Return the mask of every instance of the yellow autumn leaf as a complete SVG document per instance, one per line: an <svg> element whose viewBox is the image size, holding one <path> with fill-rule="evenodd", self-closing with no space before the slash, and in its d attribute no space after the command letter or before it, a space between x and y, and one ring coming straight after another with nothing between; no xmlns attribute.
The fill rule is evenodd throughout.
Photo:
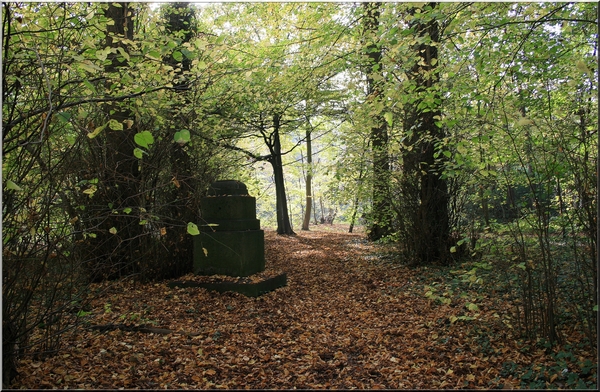
<svg viewBox="0 0 600 392"><path fill-rule="evenodd" d="M104 125L96 128L95 128L93 132L87 134L88 138L92 139L93 138L94 138L101 132L106 128L107 124Z"/></svg>

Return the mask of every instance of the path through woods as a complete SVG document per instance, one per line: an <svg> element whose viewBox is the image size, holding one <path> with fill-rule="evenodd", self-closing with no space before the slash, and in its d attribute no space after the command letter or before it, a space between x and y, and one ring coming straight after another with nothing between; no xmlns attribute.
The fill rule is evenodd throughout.
<svg viewBox="0 0 600 392"><path fill-rule="evenodd" d="M407 389L426 388L503 388L519 387L515 369L535 363L542 365L549 360L542 350L521 348L509 332L504 304L491 293L478 301L477 312L467 309L468 298L453 297L451 304L443 304L426 298L424 286L442 278L430 269L412 269L391 261L383 246L365 242L364 235L317 231L303 232L287 238L266 231L267 270L287 272L288 286L258 298L249 298L239 294L209 292L201 288L171 289L164 282L144 285L127 282L113 287L95 302L85 320L88 326L111 325L115 328L81 328L67 336L61 354L43 361L27 358L21 361L15 388L139 388L150 389L263 388L268 389L315 388ZM475 320L449 320L467 315L476 316Z"/></svg>

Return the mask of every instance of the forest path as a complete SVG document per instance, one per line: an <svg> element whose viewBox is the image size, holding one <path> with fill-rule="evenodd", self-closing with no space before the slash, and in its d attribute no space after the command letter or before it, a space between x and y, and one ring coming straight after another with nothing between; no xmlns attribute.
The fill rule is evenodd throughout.
<svg viewBox="0 0 600 392"><path fill-rule="evenodd" d="M316 388L405 389L428 388L492 388L512 383L499 375L508 356L515 362L529 363L527 358L501 336L502 323L492 316L494 310L481 307L477 321L451 323L448 317L462 315L466 310L463 303L440 304L425 297L422 272L380 258L384 247L366 242L364 235L317 231L303 231L294 236L279 236L269 231L265 233L267 269L287 272L288 285L256 299L234 293L217 293L198 288L169 288L166 283L140 284L124 282L112 287L93 303L93 309L85 321L91 325L125 324L150 326L175 331L167 334L118 329L104 330L79 329L67 336L60 355L41 361L22 359L15 388L134 388L153 389L262 388L267 389Z"/></svg>

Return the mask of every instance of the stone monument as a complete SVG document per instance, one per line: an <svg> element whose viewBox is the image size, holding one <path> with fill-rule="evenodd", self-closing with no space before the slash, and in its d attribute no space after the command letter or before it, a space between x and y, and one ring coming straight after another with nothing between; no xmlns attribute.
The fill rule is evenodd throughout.
<svg viewBox="0 0 600 392"><path fill-rule="evenodd" d="M186 281L174 281L169 283L169 287L201 287L219 292L234 291L249 296L256 297L287 284L287 276L284 272L273 275L261 272L265 270L264 243L264 231L260 229L260 222L256 217L256 199L248 194L247 188L243 183L233 180L225 180L213 183L206 197L201 199L201 213L200 234L194 237L193 262L194 278Z"/></svg>
<svg viewBox="0 0 600 392"><path fill-rule="evenodd" d="M201 217L203 221L200 225L200 235L195 237L194 248L194 273L201 275L212 275L216 274L245 277L265 270L264 247L264 232L260 228L260 222L256 217L256 199L248 194L247 188L242 182L231 180L213 182L207 196L201 200Z"/></svg>

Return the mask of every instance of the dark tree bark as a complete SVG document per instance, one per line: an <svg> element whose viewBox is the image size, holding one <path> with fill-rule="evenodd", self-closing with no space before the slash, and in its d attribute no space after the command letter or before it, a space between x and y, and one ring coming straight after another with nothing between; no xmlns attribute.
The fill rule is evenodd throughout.
<svg viewBox="0 0 600 392"><path fill-rule="evenodd" d="M191 161L187 145L173 142L173 135L168 133L167 137L170 141L170 161L174 187L171 189L169 219L173 224L166 233L168 246L175 265L171 266L170 271L165 271L163 278L177 277L191 271L193 263L193 238L186 233L185 222L196 220L198 208L194 208L193 198L196 192L196 182L193 174ZM181 38L182 43L190 42L195 35L194 26L194 11L190 3L177 3L169 4L164 16L166 30L170 35L178 34ZM169 58L168 63L179 70L173 84L178 94L185 95L189 85L189 79L185 73L191 69L191 60L184 56L180 65L173 57ZM171 131L179 131L187 128L188 117L186 113L189 109L190 101L184 98L184 106L171 109L172 127Z"/></svg>
<svg viewBox="0 0 600 392"><path fill-rule="evenodd" d="M92 281L115 278L133 273L136 268L135 264L137 244L143 229L136 218L141 203L139 191L140 178L139 161L132 153L135 147L134 136L138 126L127 126L128 120L135 121L135 116L127 107L128 102L106 104L102 109L106 119L123 126L122 130L114 130L109 126L105 127L104 135L93 140L96 151L104 150L105 165L100 168L100 180L98 189L88 208L90 212L99 205L109 206L97 227L97 237L91 240L90 269ZM114 22L106 25L106 47L119 47L123 43L113 38L118 37L133 40L134 19L134 11L128 3L110 3L105 11L105 16ZM104 67L107 75L106 87L109 91L115 82L119 69L128 66L127 61L120 62L116 53L111 53L108 58L112 61ZM126 208L131 208L135 213L130 215L122 214L112 214L113 210L122 211ZM119 236L110 233L112 227L118 231ZM96 211L91 218L95 219L99 217ZM125 45L124 50L129 50Z"/></svg>
<svg viewBox="0 0 600 392"><path fill-rule="evenodd" d="M373 124L370 130L370 136L373 159L373 180L372 203L371 222L368 231L368 235L371 240L377 240L392 233L392 223L389 193L390 170L389 161L387 124L381 112L373 117ZM380 11L380 3L363 3L365 13L364 18L364 35L366 40L365 53L368 62L366 67L367 87L367 100L371 103L378 103L382 101L384 76L382 69L382 49L377 43L376 38L378 34Z"/></svg>
<svg viewBox="0 0 600 392"><path fill-rule="evenodd" d="M294 235L295 233L292 228L289 217L286 194L283 170L281 145L279 132L281 125L281 116L276 114L277 115L273 115L273 132L271 135L271 141L268 145L271 153L267 161L272 165L276 190L277 229L277 233L281 235Z"/></svg>
<svg viewBox="0 0 600 392"><path fill-rule="evenodd" d="M449 199L447 182L443 179L439 160L435 158L435 144L444 137L444 130L436 125L436 118L442 114L437 103L442 99L435 88L440 76L435 72L438 56L437 45L440 39L440 31L437 19L432 19L425 22L419 20L411 23L411 27L419 37L429 37L431 42L418 44L414 47L418 57L409 75L415 84L417 93L429 92L434 94L433 105L428 105L427 110L419 109L420 99L414 102L404 129L412 132L411 144L413 149L404 153L403 160L405 181L404 186L404 198L418 196L419 203L411 217L413 221L409 225L409 229L412 234L412 243L416 263L435 263L446 264L449 260ZM431 3L433 9L437 3Z"/></svg>

